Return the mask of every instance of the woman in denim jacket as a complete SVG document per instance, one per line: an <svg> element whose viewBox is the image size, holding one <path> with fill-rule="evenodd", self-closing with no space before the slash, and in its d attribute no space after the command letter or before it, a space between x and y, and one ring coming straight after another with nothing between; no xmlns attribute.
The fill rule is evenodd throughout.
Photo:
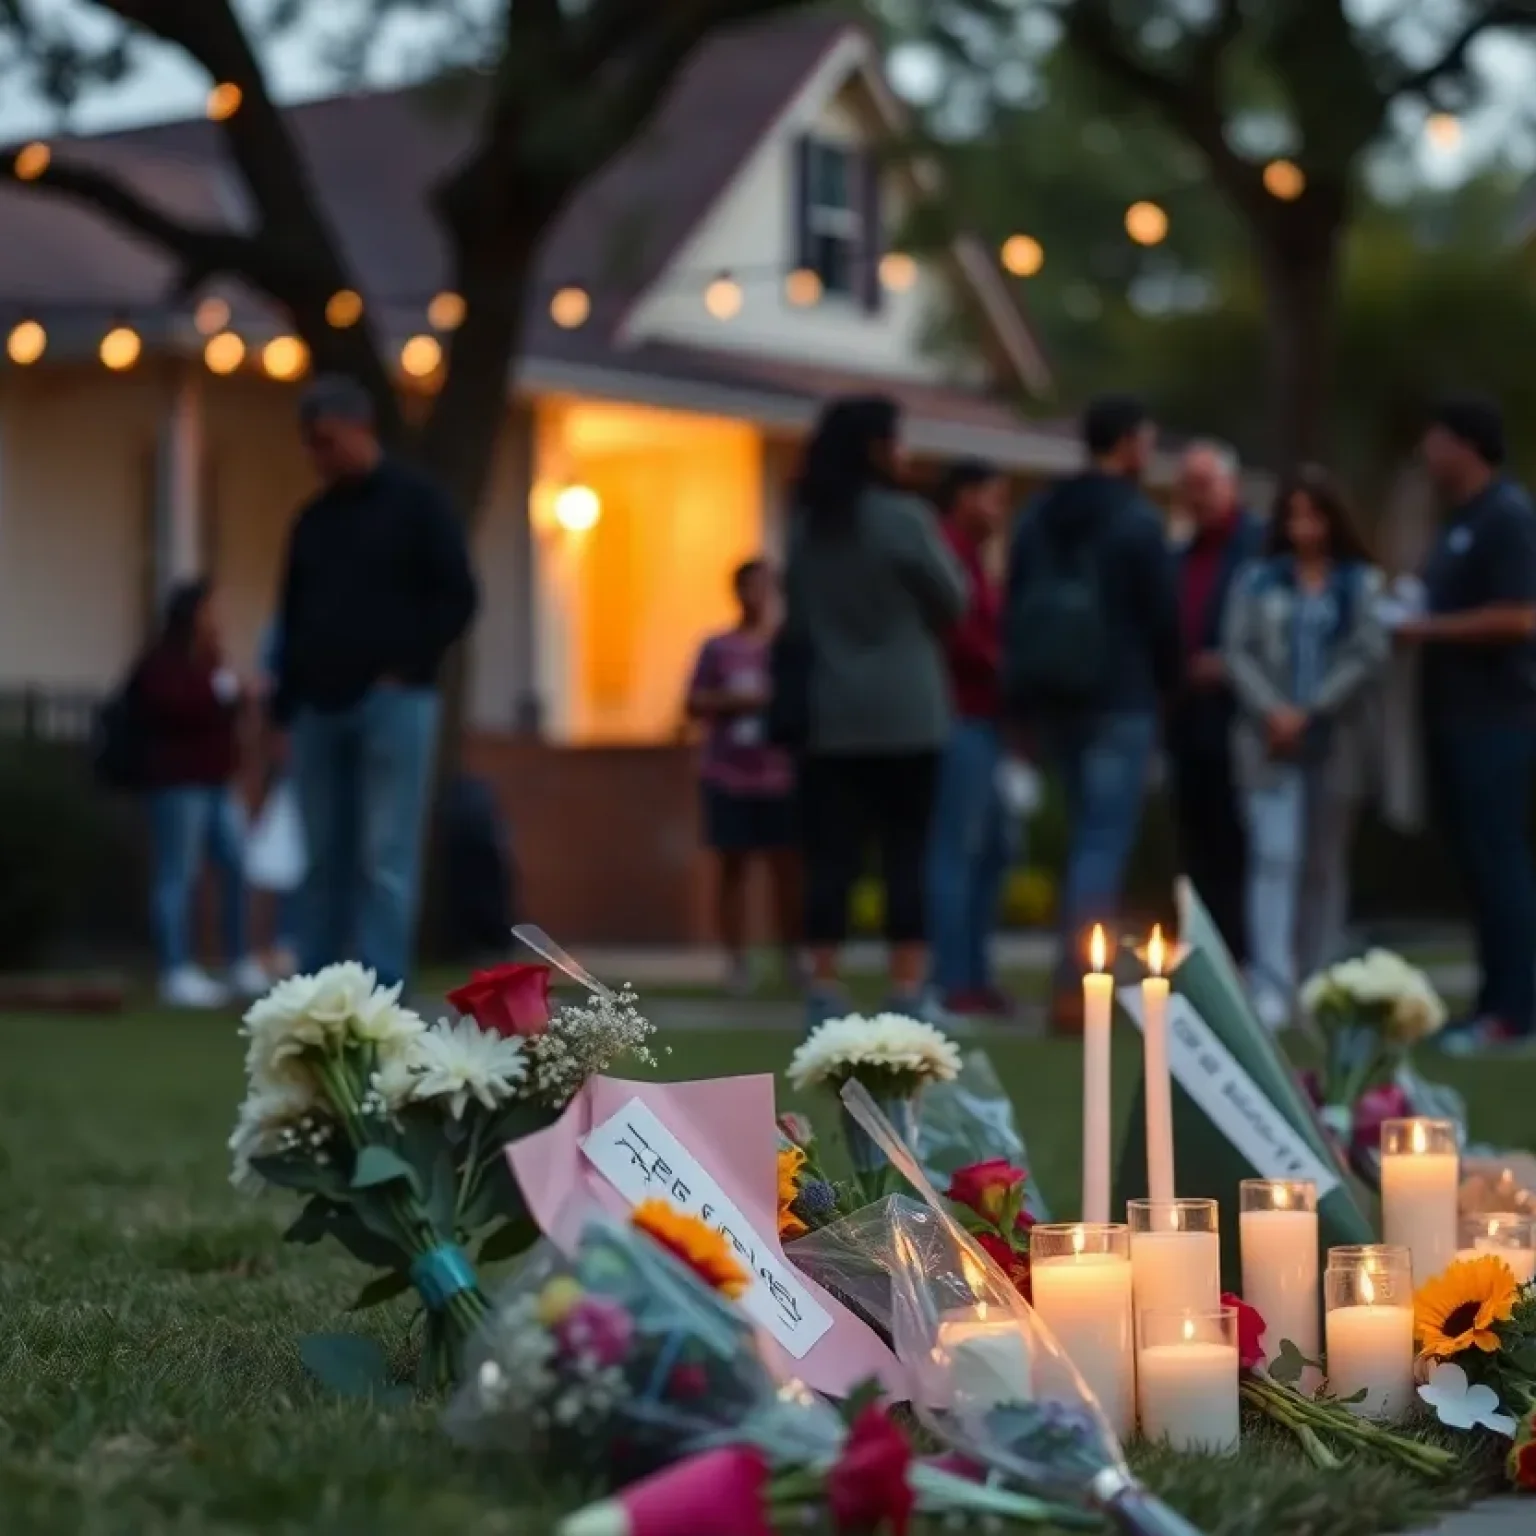
<svg viewBox="0 0 1536 1536"><path fill-rule="evenodd" d="M1274 1029L1290 1021L1298 980L1329 961L1341 941L1347 917L1349 857L1357 807L1367 783L1371 749L1371 687L1384 667L1391 644L1376 612L1383 582L1354 526L1342 489L1324 469L1306 465L1287 478L1276 499L1265 557L1246 571L1229 606L1222 648L1239 711L1232 738L1235 773L1245 804L1249 841L1248 925L1255 1000L1262 1018Z"/></svg>

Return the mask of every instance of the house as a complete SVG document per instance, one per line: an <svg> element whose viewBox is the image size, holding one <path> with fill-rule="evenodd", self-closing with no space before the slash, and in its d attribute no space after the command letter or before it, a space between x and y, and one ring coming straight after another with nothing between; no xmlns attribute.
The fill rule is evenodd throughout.
<svg viewBox="0 0 1536 1536"><path fill-rule="evenodd" d="M729 573L737 562L778 542L796 447L825 395L878 387L906 405L909 449L928 460L981 453L1032 479L1075 462L1071 435L1027 423L1008 402L1046 389L1047 367L992 255L967 238L923 260L888 248L922 172L882 154L902 123L871 38L854 24L803 17L721 37L702 49L647 132L569 208L545 248L522 361L510 383L502 448L475 538L484 599L470 654L471 759L496 778L511 816L529 911L558 935L633 942L699 935L706 920L687 747L679 743L680 690L698 639L730 614ZM272 607L287 521L310 487L290 418L304 350L250 294L232 286L171 303L172 272L159 255L80 207L13 187L0 194L0 328L9 332L10 363L0 369L0 690L105 691L141 641L166 585L197 570L214 574L239 660L249 663ZM296 108L290 116L372 316L399 349L406 385L436 364L434 332L454 323L442 251L423 209L424 191L463 148L463 122L424 92L348 96ZM183 216L241 218L241 193L208 122L168 124L85 141L71 148ZM964 355L930 345L933 325L958 306L984 340Z"/></svg>

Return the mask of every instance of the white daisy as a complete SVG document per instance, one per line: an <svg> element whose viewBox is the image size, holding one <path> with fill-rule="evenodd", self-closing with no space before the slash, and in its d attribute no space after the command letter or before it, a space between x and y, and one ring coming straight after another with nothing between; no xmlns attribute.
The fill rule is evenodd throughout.
<svg viewBox="0 0 1536 1536"><path fill-rule="evenodd" d="M961 1067L960 1049L934 1026L897 1014L883 1014L871 1019L856 1015L823 1023L795 1050L787 1073L796 1090L858 1078L862 1069L872 1074L886 1074L911 1079L914 1087L926 1081L953 1081Z"/></svg>
<svg viewBox="0 0 1536 1536"><path fill-rule="evenodd" d="M331 1133L325 1105L299 1085L284 1085L251 1093L242 1104L228 1146L232 1156L231 1184L248 1191L260 1190L263 1182L251 1167L252 1159L300 1150L313 1157L322 1156Z"/></svg>
<svg viewBox="0 0 1536 1536"><path fill-rule="evenodd" d="M446 1098L454 1120L461 1118L471 1096L489 1110L512 1097L526 1072L527 1066L522 1040L483 1031L468 1017L450 1026L445 1020L425 1032L414 1043L414 1053L420 1063L410 1097L418 1101Z"/></svg>

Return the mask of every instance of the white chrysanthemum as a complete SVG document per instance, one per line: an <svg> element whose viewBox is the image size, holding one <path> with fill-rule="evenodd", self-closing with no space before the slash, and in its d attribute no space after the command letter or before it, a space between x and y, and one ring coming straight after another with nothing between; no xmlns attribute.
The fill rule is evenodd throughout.
<svg viewBox="0 0 1536 1536"><path fill-rule="evenodd" d="M1426 974L1393 952L1375 948L1362 957L1344 961L1311 978L1302 989L1301 1000L1308 1013L1315 1018L1326 1010L1359 1017L1358 1022L1373 1022L1401 1044L1411 1044L1437 1032L1446 1023L1446 1008Z"/></svg>
<svg viewBox="0 0 1536 1536"><path fill-rule="evenodd" d="M301 1085L292 1084L272 1087L250 1094L241 1106L228 1146L232 1156L231 1183L248 1191L260 1190L263 1182L250 1165L254 1158L301 1150L323 1158L330 1133L324 1105Z"/></svg>
<svg viewBox="0 0 1536 1536"><path fill-rule="evenodd" d="M452 1025L442 1021L414 1041L413 1054L419 1064L410 1097L418 1101L444 1098L450 1100L450 1114L460 1119L471 1096L491 1110L512 1097L525 1075L527 1067L522 1041L482 1030L467 1017Z"/></svg>
<svg viewBox="0 0 1536 1536"><path fill-rule="evenodd" d="M907 1017L888 1013L869 1019L857 1015L824 1022L796 1050L787 1069L791 1083L798 1090L860 1076L862 1071L900 1076L920 1082L953 1080L959 1073L961 1061L959 1048L934 1026Z"/></svg>

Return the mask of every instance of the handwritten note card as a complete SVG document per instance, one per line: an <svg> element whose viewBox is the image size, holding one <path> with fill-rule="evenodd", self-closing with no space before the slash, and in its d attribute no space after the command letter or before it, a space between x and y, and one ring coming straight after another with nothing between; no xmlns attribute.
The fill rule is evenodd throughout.
<svg viewBox="0 0 1536 1536"><path fill-rule="evenodd" d="M1313 1181L1320 1201L1340 1185L1338 1172L1322 1160L1277 1109L1186 998L1175 992L1168 1002L1169 1067L1176 1080L1260 1177ZM1139 1028L1143 1027L1141 992L1137 985L1120 988L1118 1000Z"/></svg>
<svg viewBox="0 0 1536 1536"><path fill-rule="evenodd" d="M776 1241L763 1238L708 1172L646 1104L636 1097L615 1115L593 1129L581 1143L584 1154L615 1189L633 1206L652 1198L665 1199L680 1210L704 1220L726 1238L754 1279L740 1304L797 1359L802 1359L832 1326L832 1320L781 1255Z"/></svg>

